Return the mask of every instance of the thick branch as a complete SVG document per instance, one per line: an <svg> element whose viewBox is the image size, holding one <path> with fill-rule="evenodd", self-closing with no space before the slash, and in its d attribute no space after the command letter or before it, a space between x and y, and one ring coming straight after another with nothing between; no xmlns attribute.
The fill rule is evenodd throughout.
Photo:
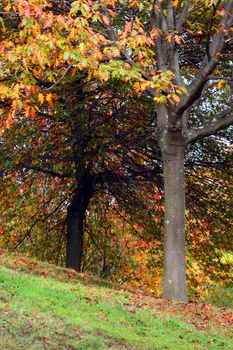
<svg viewBox="0 0 233 350"><path fill-rule="evenodd" d="M208 136L216 134L217 132L226 128L233 124L233 117L232 108L229 108L229 109L223 112L220 117L216 121L205 126L201 128L195 129L191 129L187 134L186 144L190 143Z"/></svg>
<svg viewBox="0 0 233 350"><path fill-rule="evenodd" d="M153 10L151 15L152 23L152 28L157 29L158 31L158 36L156 39L155 43L155 47L156 55L158 63L158 68L163 71L167 69L166 65L167 55L166 45L163 41L161 35L161 30L165 27L165 19L162 10L161 5L159 1L156 1L156 5Z"/></svg>
<svg viewBox="0 0 233 350"><path fill-rule="evenodd" d="M210 43L211 31L214 21L214 18L216 14L216 12L220 4L221 0L218 0L215 6L215 4L212 5L213 9L213 11L209 24L207 32L207 36L206 51L209 62L211 58L210 55L209 47Z"/></svg>
<svg viewBox="0 0 233 350"><path fill-rule="evenodd" d="M181 28L187 15L190 4L190 0L186 0L185 4L182 8L180 13L176 20L176 29L178 32Z"/></svg>

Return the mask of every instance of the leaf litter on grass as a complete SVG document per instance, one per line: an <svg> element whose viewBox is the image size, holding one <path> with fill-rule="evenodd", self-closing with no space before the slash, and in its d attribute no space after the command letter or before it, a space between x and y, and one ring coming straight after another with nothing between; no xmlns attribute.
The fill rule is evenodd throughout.
<svg viewBox="0 0 233 350"><path fill-rule="evenodd" d="M0 265L4 265L3 272L9 281L5 285L8 289L8 295L0 290L5 311L12 312L18 312L18 318L22 318L23 326L12 334L20 342L25 337L28 341L35 338L35 345L29 345L25 348L10 345L2 350L21 349L79 349L116 349L121 350L126 349L135 350L148 349L152 350L177 348L186 350L191 349L230 349L228 340L232 321L232 312L226 308L217 308L207 304L193 302L185 304L166 302L144 294L136 290L132 292L106 287L102 281L84 274L80 275L74 271L55 267L51 265L23 257L17 253L10 256L6 252L0 255ZM60 324L61 321L62 326L60 336L55 329L53 323ZM19 326L18 322L12 326L8 325L12 331ZM69 343L65 333L72 335ZM41 326L37 329L36 319ZM5 268L10 269L8 274ZM226 337L225 341L222 335Z"/></svg>

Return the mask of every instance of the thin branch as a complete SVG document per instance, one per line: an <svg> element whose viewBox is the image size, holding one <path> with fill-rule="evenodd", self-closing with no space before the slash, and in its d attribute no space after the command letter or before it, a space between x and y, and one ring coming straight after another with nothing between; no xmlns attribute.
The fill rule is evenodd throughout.
<svg viewBox="0 0 233 350"><path fill-rule="evenodd" d="M72 67L72 65L69 65L68 67L60 78L51 86L45 89L46 91L50 90L59 84L65 77L69 71Z"/></svg>
<svg viewBox="0 0 233 350"><path fill-rule="evenodd" d="M145 171L141 171L135 172L131 175L125 175L117 174L111 171L105 171L97 174L96 183L102 184L105 183L129 183L135 180L135 178L140 177L144 180L149 181L154 181L157 176L158 180L160 176L161 177L162 170L158 166L158 169L154 170L155 171L151 170L145 169Z"/></svg>
<svg viewBox="0 0 233 350"><path fill-rule="evenodd" d="M22 161L18 164L21 166L30 170L34 170L38 172L41 172L48 175L62 179L69 177L70 177L70 174L67 173L63 174L57 172L52 170L41 168L43 167L30 165L23 161Z"/></svg>
<svg viewBox="0 0 233 350"><path fill-rule="evenodd" d="M213 25L214 19L215 16L218 8L220 4L221 0L218 0L216 4L217 5L213 4L212 3L213 11L208 27L207 31L207 35L206 50L206 51L208 59L209 62L211 59L210 52L209 48L210 50L210 44L211 30Z"/></svg>
<svg viewBox="0 0 233 350"><path fill-rule="evenodd" d="M35 220L27 231L26 233L15 246L14 245L13 251L17 249L23 242L25 239L31 236L32 229L35 227L38 222L46 222L47 219L57 212L57 211L61 206L67 199L67 197L60 202L59 203L48 215L44 218L43 219L39 218Z"/></svg>
<svg viewBox="0 0 233 350"><path fill-rule="evenodd" d="M209 75L208 80L220 80L231 81L229 82L233 81L233 77L218 76L210 76Z"/></svg>

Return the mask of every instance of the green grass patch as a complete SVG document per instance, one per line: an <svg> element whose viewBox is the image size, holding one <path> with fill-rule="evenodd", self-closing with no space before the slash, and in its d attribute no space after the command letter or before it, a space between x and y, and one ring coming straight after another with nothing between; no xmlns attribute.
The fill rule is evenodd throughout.
<svg viewBox="0 0 233 350"><path fill-rule="evenodd" d="M162 312L160 316L155 316L152 309L144 309L128 310L127 304L130 294L105 287L92 284L88 285L81 281L63 282L47 276L39 276L29 273L15 270L0 265L0 311L1 317L0 326L1 350L22 349L64 349L75 350L136 349L150 350L163 349L177 349L181 350L202 349L223 350L232 349L232 344L229 338L218 331L212 330L208 332L200 331L180 319Z"/></svg>

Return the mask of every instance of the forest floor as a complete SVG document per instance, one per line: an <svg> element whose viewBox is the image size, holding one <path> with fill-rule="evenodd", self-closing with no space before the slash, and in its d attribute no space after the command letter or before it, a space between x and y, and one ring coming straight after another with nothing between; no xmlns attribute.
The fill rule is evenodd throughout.
<svg viewBox="0 0 233 350"><path fill-rule="evenodd" d="M10 254L4 251L0 251L0 350L37 350L41 349L88 350L103 350L107 349L120 350L151 350L168 349L181 350L198 349L227 350L232 348L233 339L232 335L233 315L230 309L196 302L185 304L167 302L143 294L136 291L132 292L116 289L114 285L85 274L78 274L71 270L61 268L24 257L18 254Z"/></svg>

